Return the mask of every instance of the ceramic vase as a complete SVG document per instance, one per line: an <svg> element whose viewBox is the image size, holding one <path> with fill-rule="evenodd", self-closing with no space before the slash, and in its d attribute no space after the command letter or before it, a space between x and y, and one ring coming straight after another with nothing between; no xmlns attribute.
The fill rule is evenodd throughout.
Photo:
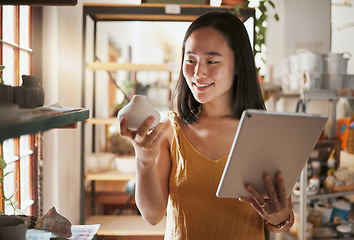
<svg viewBox="0 0 354 240"><path fill-rule="evenodd" d="M8 85L2 84L0 84L0 103L13 103L14 99L14 91L13 87Z"/></svg>
<svg viewBox="0 0 354 240"><path fill-rule="evenodd" d="M15 216L0 216L0 239L13 240L25 240L26 238L26 233L27 229L26 222L25 220Z"/></svg>
<svg viewBox="0 0 354 240"><path fill-rule="evenodd" d="M146 119L146 118L150 116L154 116L155 120L151 127L153 128L157 126L159 124L161 116L157 109L150 103L145 95L134 95L131 101L123 108L118 112L118 120L119 122L124 115L127 119L128 129L132 131L136 131L143 123Z"/></svg>
<svg viewBox="0 0 354 240"><path fill-rule="evenodd" d="M44 100L45 96L44 94L44 90L39 79L35 77L31 76L23 75L22 78L23 82L21 86L17 87L14 88L14 92L15 94L14 98L16 103L22 108L32 108L39 107L44 105Z"/></svg>

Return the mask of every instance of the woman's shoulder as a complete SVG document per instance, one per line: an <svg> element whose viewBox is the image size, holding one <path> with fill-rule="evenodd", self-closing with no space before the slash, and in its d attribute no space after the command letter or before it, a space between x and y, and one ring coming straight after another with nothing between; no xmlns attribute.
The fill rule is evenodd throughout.
<svg viewBox="0 0 354 240"><path fill-rule="evenodd" d="M169 142L170 143L172 142L174 130L172 125L174 124L174 119L176 119L178 118L176 113L172 111L168 111L165 117L164 115L161 120L161 123L164 124L164 136L165 140Z"/></svg>

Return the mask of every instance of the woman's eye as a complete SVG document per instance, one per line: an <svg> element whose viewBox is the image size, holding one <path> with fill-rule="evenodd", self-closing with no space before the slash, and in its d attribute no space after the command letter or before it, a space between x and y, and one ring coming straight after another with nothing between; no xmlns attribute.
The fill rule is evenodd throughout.
<svg viewBox="0 0 354 240"><path fill-rule="evenodd" d="M194 63L196 61L189 59L187 59L186 62L189 63Z"/></svg>
<svg viewBox="0 0 354 240"><path fill-rule="evenodd" d="M209 64L214 64L219 63L219 61L208 61Z"/></svg>

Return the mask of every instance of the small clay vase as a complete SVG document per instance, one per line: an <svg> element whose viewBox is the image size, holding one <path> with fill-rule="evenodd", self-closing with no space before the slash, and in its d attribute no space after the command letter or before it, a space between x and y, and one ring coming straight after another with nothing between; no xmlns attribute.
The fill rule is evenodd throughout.
<svg viewBox="0 0 354 240"><path fill-rule="evenodd" d="M23 75L22 74L22 78L23 82L21 86L17 87L14 88L14 95L15 103L16 103L22 108L32 108L39 107L44 105L44 102L45 96L43 87L42 87L40 79L33 76Z"/></svg>
<svg viewBox="0 0 354 240"><path fill-rule="evenodd" d="M159 123L161 118L160 114L156 108L150 103L145 95L134 95L131 101L124 107L118 112L118 120L119 122L124 115L127 119L127 124L128 124L127 128L132 131L134 131L138 130L143 123L146 119L146 118L150 116L154 116L155 118L154 122L151 127L152 128L156 127Z"/></svg>
<svg viewBox="0 0 354 240"><path fill-rule="evenodd" d="M13 240L25 240L26 238L26 233L27 229L26 222L25 220L15 216L0 216L0 239Z"/></svg>
<svg viewBox="0 0 354 240"><path fill-rule="evenodd" d="M0 84L0 103L13 103L14 99L14 91L13 87L8 85L2 84Z"/></svg>

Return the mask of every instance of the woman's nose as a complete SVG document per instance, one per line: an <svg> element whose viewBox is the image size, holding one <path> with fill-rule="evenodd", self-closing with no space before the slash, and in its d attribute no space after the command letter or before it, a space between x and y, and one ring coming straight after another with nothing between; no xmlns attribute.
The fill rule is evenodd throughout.
<svg viewBox="0 0 354 240"><path fill-rule="evenodd" d="M199 63L195 65L194 73L194 77L197 78L205 78L207 77L206 68L204 65L204 64Z"/></svg>

